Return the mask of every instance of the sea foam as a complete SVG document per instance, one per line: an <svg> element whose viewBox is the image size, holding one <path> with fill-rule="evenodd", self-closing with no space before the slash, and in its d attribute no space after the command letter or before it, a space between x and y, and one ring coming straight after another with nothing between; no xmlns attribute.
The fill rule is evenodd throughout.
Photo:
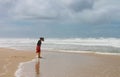
<svg viewBox="0 0 120 77"><path fill-rule="evenodd" d="M92 51L106 53L120 53L120 38L46 38L42 45L42 49L44 50L48 50L63 51ZM0 38L0 47L4 47L18 49L22 50L20 49L26 50L24 49L31 50L35 50L36 42L37 44L38 39L28 38L18 38L20 39L16 38Z"/></svg>

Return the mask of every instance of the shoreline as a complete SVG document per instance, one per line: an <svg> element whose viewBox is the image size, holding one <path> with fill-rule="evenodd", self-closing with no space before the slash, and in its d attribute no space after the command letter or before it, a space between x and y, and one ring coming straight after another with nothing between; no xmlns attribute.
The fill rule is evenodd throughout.
<svg viewBox="0 0 120 77"><path fill-rule="evenodd" d="M70 50L72 51L68 50L58 50L60 51L54 50L46 50L44 51L52 52L56 52L57 51L59 53L70 53L83 54L90 54L103 55L107 55L116 56L120 56L120 53L112 53L106 52L102 52L90 51L92 50L88 51L90 50L86 51L74 51Z"/></svg>
<svg viewBox="0 0 120 77"><path fill-rule="evenodd" d="M17 70L19 63L29 61L34 58L35 55L34 52L29 52L25 51L21 52L20 50L11 49L7 48L0 48L0 67L1 65L0 70L1 68L0 73L0 77L14 77L14 72Z"/></svg>
<svg viewBox="0 0 120 77"><path fill-rule="evenodd" d="M42 52L43 58L40 62L41 62L41 71L43 75L46 73L48 73L49 76L49 72L47 71L50 71L48 68L55 69L53 68L57 68L61 70L63 70L59 68L62 67L60 68L65 68L68 66L64 67L64 65L72 65L68 67L70 69L65 69L67 73L68 70L70 70L74 73L70 68L71 68L77 72L82 72L84 73L80 75L78 74L79 76L83 75L86 75L85 72L88 71L88 68L93 70L92 75L88 77L92 77L93 76L93 72L95 72L95 70L99 70L103 71L105 67L105 70L111 69L112 72L112 70L116 71L116 70L114 69L119 68L120 63L119 59L120 61L120 56L118 55L108 55L92 53L74 53L70 52L70 53L63 52L47 51L43 52L45 51ZM26 62L28 62L36 58L35 56L36 56L35 52L34 51L20 50L11 49L5 48L0 48L0 53L1 51L0 58L0 67L1 65L0 70L1 68L0 73L0 77L15 77L14 75L16 71L17 71L20 64ZM53 70L52 69L51 72L56 73L58 73ZM80 68L81 69L85 71L82 71L78 69L76 67ZM53 63L51 62L59 64L56 66L55 64L51 64ZM120 73L120 69L117 69L117 74L119 71ZM105 77L104 74L99 74L103 77L103 76ZM87 63L91 65L88 67ZM120 76L120 74L115 75L118 76ZM93 68L90 67L95 67L95 69ZM65 62L67 61L68 63ZM90 74L89 72L88 75ZM47 76L42 76L45 77ZM77 71L75 70L77 69ZM96 73L95 75L97 75ZM65 77L64 75L63 77ZM48 64L45 64L46 63ZM73 64L74 63L76 64ZM52 68L51 67L52 65Z"/></svg>
<svg viewBox="0 0 120 77"><path fill-rule="evenodd" d="M108 55L109 56L104 55L92 54L88 54L80 53L82 54L70 53L48 52L43 52L43 58L38 61L36 61L36 58L31 60L32 61L24 62L23 64L19 65L19 69L17 71L18 75L15 76L19 77L23 77L25 76L32 77L63 77L119 77L120 75L120 67L119 69L120 61L120 56L116 56ZM21 69L22 73L19 73L19 72ZM36 66L37 64L37 68L36 70ZM37 73L36 71L37 69Z"/></svg>
<svg viewBox="0 0 120 77"><path fill-rule="evenodd" d="M84 50L77 51L69 50L54 50L42 49L42 51L48 52L52 52L65 53L70 53L83 54L91 54L104 55L110 55L113 56L111 55L116 56L120 56L120 53L116 53L102 52L98 51ZM35 49L29 50L31 49L24 49L10 48L6 48L6 47L3 49L10 49L20 51L26 51L24 52L28 51L26 52L32 52L33 51L34 53Z"/></svg>

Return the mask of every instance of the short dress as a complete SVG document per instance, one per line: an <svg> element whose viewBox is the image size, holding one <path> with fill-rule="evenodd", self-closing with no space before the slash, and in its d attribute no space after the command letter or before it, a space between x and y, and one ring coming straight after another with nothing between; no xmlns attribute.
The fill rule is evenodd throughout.
<svg viewBox="0 0 120 77"><path fill-rule="evenodd" d="M36 53L40 53L41 51L41 47L40 46L36 46Z"/></svg>

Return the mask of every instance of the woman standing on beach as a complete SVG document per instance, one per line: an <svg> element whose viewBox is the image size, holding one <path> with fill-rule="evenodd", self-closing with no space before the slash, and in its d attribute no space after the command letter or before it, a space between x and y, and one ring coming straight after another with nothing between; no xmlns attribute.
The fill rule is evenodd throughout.
<svg viewBox="0 0 120 77"><path fill-rule="evenodd" d="M43 40L44 42L44 38L42 37L41 36L37 43L36 50L36 52L38 56L38 58L41 58L41 45Z"/></svg>

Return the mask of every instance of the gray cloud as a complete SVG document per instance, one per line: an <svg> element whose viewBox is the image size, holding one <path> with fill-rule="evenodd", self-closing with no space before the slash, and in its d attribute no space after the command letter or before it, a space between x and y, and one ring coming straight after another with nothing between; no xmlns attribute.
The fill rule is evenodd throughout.
<svg viewBox="0 0 120 77"><path fill-rule="evenodd" d="M89 24L89 23L93 24L112 23L116 23L120 22L120 5L120 1L116 0L0 0L0 17L1 22L5 17L8 20L42 20L47 20L52 21L57 20L61 22L61 21L68 22L77 22L85 24Z"/></svg>
<svg viewBox="0 0 120 77"><path fill-rule="evenodd" d="M82 11L88 9L92 9L94 4L94 1L92 0L75 0L77 1L73 1L70 5L70 8L76 12Z"/></svg>

